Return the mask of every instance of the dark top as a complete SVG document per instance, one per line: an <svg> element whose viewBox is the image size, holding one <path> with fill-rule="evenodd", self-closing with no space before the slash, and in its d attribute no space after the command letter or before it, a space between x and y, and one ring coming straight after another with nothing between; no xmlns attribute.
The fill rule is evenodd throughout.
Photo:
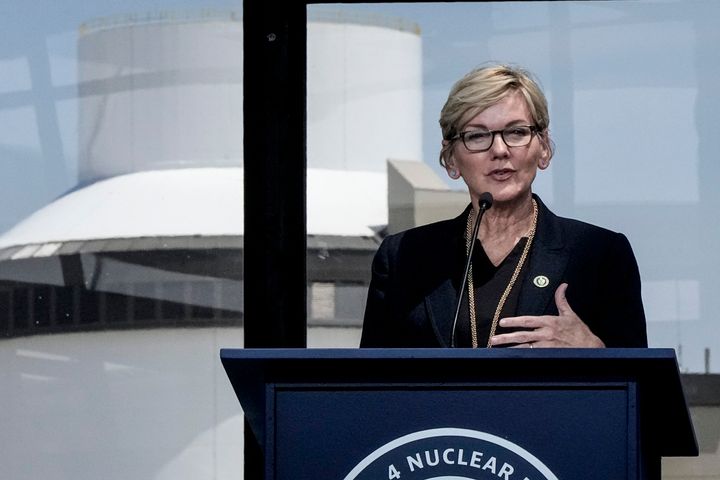
<svg viewBox="0 0 720 480"><path fill-rule="evenodd" d="M624 235L579 221L556 216L535 196L539 208L537 229L524 276L514 287L517 297L514 315L558 315L553 293L562 282L568 283L567 300L575 312L608 347L646 347L647 341L645 318L641 297L638 267L628 240ZM385 238L380 246L373 262L371 283L369 288L361 342L361 347L450 347L453 320L465 259L465 229L469 207L457 218L411 229ZM547 282L537 282L540 277L547 277Z"/></svg>
<svg viewBox="0 0 720 480"><path fill-rule="evenodd" d="M509 283L527 242L527 238L523 237L497 267L489 259L480 241L477 239L473 252L473 280L478 342L478 346L482 347L487 346L493 318L501 297ZM468 306L469 298L467 287L463 295L456 333L456 347L472 347L472 342L470 328L470 314ZM527 269L528 259L525 260L515 285L511 290L503 307L499 318L515 316L519 289ZM513 331L514 329L503 328L498 325L496 329L497 334Z"/></svg>

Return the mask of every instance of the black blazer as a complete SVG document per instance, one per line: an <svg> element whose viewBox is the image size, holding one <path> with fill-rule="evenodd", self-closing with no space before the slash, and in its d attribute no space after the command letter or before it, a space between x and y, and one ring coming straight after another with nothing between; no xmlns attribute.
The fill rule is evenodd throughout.
<svg viewBox="0 0 720 480"><path fill-rule="evenodd" d="M539 209L537 229L529 260L528 269L520 286L517 315L558 315L553 293L562 282L568 283L567 299L572 309L608 347L647 347L646 323L641 297L639 270L630 245L625 235L579 221L556 216L536 197ZM446 347L450 345L452 325L465 259L465 231L469 207L457 218L415 228L385 238L374 258L360 347ZM532 279L541 274L550 280L545 288L535 286Z"/></svg>

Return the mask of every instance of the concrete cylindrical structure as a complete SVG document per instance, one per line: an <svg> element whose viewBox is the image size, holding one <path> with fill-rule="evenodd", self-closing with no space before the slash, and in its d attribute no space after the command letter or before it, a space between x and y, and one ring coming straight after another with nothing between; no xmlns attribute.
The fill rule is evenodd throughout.
<svg viewBox="0 0 720 480"><path fill-rule="evenodd" d="M242 166L243 148L242 125L243 85L242 81L243 49L241 19L231 13L180 19L164 16L140 22L107 21L81 27L78 43L79 91L79 182L83 184L121 174L149 170L191 167Z"/></svg>
<svg viewBox="0 0 720 480"><path fill-rule="evenodd" d="M121 174L149 170L192 167L243 166L242 105L243 32L241 19L230 13L190 19L156 17L145 21L94 22L81 28L78 45L80 89L79 114L79 179L81 184ZM418 28L410 24L390 24L378 18L318 15L310 17L308 25L308 168L385 172L385 163L388 158L419 160L421 156L421 43Z"/></svg>
<svg viewBox="0 0 720 480"><path fill-rule="evenodd" d="M422 80L422 47L418 27L412 24L396 24L389 26L381 22L382 18L366 19L327 17L312 18L308 26L308 102L307 111L309 167L347 170L385 172L387 159L421 160Z"/></svg>

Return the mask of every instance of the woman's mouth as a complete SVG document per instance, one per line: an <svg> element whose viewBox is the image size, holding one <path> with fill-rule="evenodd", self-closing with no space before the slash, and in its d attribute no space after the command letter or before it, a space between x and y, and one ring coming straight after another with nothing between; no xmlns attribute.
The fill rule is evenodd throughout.
<svg viewBox="0 0 720 480"><path fill-rule="evenodd" d="M495 169L490 172L489 176L495 180L499 181L503 181L508 179L516 172L512 169Z"/></svg>

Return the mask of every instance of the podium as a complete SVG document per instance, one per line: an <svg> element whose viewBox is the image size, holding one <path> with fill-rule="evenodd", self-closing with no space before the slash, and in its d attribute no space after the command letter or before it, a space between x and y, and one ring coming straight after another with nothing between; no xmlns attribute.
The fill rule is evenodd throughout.
<svg viewBox="0 0 720 480"><path fill-rule="evenodd" d="M253 432L264 453L265 480L337 479L342 480L461 480L466 479L545 480L659 480L661 456L697 456L698 450L673 349L223 349L220 357Z"/></svg>

